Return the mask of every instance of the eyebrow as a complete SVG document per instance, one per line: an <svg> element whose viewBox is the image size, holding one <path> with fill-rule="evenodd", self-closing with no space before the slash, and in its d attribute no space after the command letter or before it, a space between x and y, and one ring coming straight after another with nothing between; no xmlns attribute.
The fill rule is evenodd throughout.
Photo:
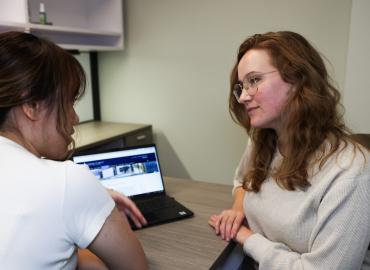
<svg viewBox="0 0 370 270"><path fill-rule="evenodd" d="M255 71L251 71L247 73L242 79L243 80L247 78L252 75L262 73L262 72ZM237 80L240 82L242 81Z"/></svg>

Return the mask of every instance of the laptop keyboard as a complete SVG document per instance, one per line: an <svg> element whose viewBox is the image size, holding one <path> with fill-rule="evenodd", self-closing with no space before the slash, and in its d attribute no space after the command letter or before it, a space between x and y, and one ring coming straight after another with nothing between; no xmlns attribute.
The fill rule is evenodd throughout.
<svg viewBox="0 0 370 270"><path fill-rule="evenodd" d="M164 197L160 197L158 198L148 199L144 201L141 201L136 203L140 210L144 213L151 212L161 209L170 208L174 206L175 204L174 200Z"/></svg>

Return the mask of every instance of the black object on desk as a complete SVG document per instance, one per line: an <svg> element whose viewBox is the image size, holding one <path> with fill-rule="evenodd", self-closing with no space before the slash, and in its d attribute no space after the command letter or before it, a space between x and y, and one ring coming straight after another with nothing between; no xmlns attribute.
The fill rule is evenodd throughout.
<svg viewBox="0 0 370 270"><path fill-rule="evenodd" d="M137 205L148 222L147 226L155 225L191 217L194 215L193 212L177 201L172 197L168 196L165 190L164 182L162 177L157 150L155 144L151 144L110 150L104 150L100 152L84 154L80 153L72 157L75 163L87 165L91 171L100 181L106 188L115 190L130 197ZM131 223L132 229L137 228Z"/></svg>
<svg viewBox="0 0 370 270"><path fill-rule="evenodd" d="M215 261L210 268L210 270L254 270L258 269L258 265L252 258L245 254L244 254L242 246L231 240L230 242Z"/></svg>

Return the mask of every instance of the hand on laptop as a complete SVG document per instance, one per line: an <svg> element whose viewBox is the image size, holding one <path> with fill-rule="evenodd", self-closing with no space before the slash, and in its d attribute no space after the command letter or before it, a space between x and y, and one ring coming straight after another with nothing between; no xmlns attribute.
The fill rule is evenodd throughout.
<svg viewBox="0 0 370 270"><path fill-rule="evenodd" d="M108 191L114 201L115 201L117 209L124 215L127 216L133 221L137 228L140 228L148 223L142 214L133 201L124 195L111 189L108 189Z"/></svg>

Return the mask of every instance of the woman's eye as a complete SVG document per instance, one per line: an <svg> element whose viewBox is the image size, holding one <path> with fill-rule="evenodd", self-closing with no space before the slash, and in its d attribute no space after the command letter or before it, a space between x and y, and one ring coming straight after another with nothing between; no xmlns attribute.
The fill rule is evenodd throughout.
<svg viewBox="0 0 370 270"><path fill-rule="evenodd" d="M254 85L258 83L260 80L260 78L258 77L252 77L248 80L250 85Z"/></svg>

